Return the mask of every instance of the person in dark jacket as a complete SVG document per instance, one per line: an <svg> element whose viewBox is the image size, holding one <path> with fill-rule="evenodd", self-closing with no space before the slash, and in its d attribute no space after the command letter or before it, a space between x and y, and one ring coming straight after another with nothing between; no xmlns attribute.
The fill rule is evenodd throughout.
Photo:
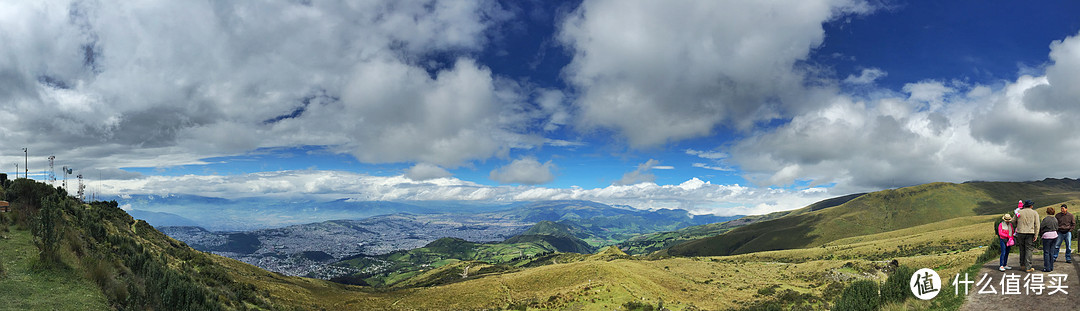
<svg viewBox="0 0 1080 311"><path fill-rule="evenodd" d="M1041 221L1041 226L1039 232L1040 235L1043 240L1043 251L1044 269L1040 270L1043 272L1052 272L1054 267L1053 253L1054 247L1054 243L1057 239L1058 234L1057 230L1058 226L1057 220L1054 216L1055 212L1052 207L1047 207L1046 212L1047 216Z"/></svg>
<svg viewBox="0 0 1080 311"><path fill-rule="evenodd" d="M1073 214L1069 213L1067 204L1061 204L1060 209L1062 210L1054 216L1058 222L1058 236L1053 253L1053 257L1055 262L1059 255L1062 243L1066 246L1065 258L1065 263L1072 263L1072 250L1071 245L1072 231L1075 226L1075 218Z"/></svg>
<svg viewBox="0 0 1080 311"><path fill-rule="evenodd" d="M1034 245L1038 239L1038 234L1041 227L1038 211L1033 210L1034 202L1029 200L1023 202L1024 208L1017 213L1017 217L1013 218L1013 224L1015 232L1015 242L1020 251L1020 270L1030 273L1035 272L1032 260L1032 253Z"/></svg>

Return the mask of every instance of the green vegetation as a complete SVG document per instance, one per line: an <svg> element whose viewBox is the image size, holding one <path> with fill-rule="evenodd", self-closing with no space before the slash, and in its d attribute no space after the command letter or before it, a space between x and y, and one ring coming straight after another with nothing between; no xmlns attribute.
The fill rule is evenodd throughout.
<svg viewBox="0 0 1080 311"><path fill-rule="evenodd" d="M645 211L615 207L588 201L549 201L535 203L508 211L507 215L528 222L552 221L570 227L574 235L595 248L618 244L639 235L672 231L691 226L726 221L736 217L720 217L709 215L692 216L686 210L669 210Z"/></svg>
<svg viewBox="0 0 1080 311"><path fill-rule="evenodd" d="M208 259L209 255L196 251L158 232L144 222L133 220L113 202L78 203L63 190L25 179L19 179L12 182L5 195L18 207L14 213L20 227L31 229L29 233L18 229L12 235L16 237L31 236L38 255L30 264L33 275L19 279L5 277L3 287L15 287L4 294L25 291L19 283L71 282L74 292L84 294L65 300L45 300L39 303L49 302L102 307L106 304L118 309L159 309L200 310L245 309L251 306L271 306L251 285L237 282ZM25 275L21 263L25 263L26 249L16 244L2 249L14 249L22 252L3 258L18 258L23 260L10 263L20 275ZM52 308L47 305L30 305L42 299L31 299L31 301L16 300L31 309ZM36 292L25 297L54 293L58 291L30 287ZM86 285L100 289L91 295L79 290ZM17 244L21 239L10 239Z"/></svg>
<svg viewBox="0 0 1080 311"><path fill-rule="evenodd" d="M673 231L652 233L636 236L618 244L620 248L626 250L627 253L637 255L648 254L668 248L681 243L715 236L736 228L759 222L776 219L793 213L815 211L842 204L865 194L860 193L823 200L810 205L803 209L797 210L776 212L764 215L756 215L746 216L730 221L688 227Z"/></svg>
<svg viewBox="0 0 1080 311"><path fill-rule="evenodd" d="M408 287L427 286L459 281L464 278L447 277L452 275L446 265L461 265L456 273L461 273L466 267L473 266L471 275L476 275L514 271L521 267L534 263L556 253L592 253L592 247L577 237L581 229L549 221L541 221L522 234L510 238L500 243L476 243L456 238L444 238L436 240L421 248L396 252L379 256L356 256L339 261L334 265L353 268L380 267L352 275L338 278L333 281L349 284L385 287ZM480 266L484 267L482 272Z"/></svg>
<svg viewBox="0 0 1080 311"><path fill-rule="evenodd" d="M7 310L104 310L110 308L108 301L96 285L83 277L77 269L68 268L52 269L40 269L38 250L29 231L23 230L13 230L9 232L0 233L0 266L4 266L0 274L0 309Z"/></svg>
<svg viewBox="0 0 1080 311"><path fill-rule="evenodd" d="M841 297L837 302L834 310L841 311L872 311L876 310L880 307L881 299L879 295L879 287L877 282L870 280L859 280L850 284L843 292Z"/></svg>
<svg viewBox="0 0 1080 311"><path fill-rule="evenodd" d="M1080 182L1048 179L1044 181L1024 183L986 183L974 182L961 184L935 183L899 189L881 191L863 195L836 206L814 210L812 206L797 210L776 219L749 224L719 235L672 246L667 253L672 255L689 256L730 255L772 250L817 247L839 239L873 234L918 226L944 220L967 216L1005 213L1014 209L1017 198L1034 199L1049 205L1072 199L1080 199Z"/></svg>
<svg viewBox="0 0 1080 311"><path fill-rule="evenodd" d="M881 299L883 304L888 303L902 303L910 297L914 297L908 287L911 276L915 273L916 269L909 266L899 266L896 270L891 273L881 287Z"/></svg>

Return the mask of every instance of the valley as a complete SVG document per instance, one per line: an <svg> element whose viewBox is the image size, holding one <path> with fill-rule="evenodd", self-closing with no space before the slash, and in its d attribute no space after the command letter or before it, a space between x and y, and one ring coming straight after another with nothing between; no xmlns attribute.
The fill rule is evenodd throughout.
<svg viewBox="0 0 1080 311"><path fill-rule="evenodd" d="M328 279L364 272L353 265L332 265L338 261L351 257L365 256L371 258L393 252L420 248L441 238L455 238L474 243L501 242L524 232L538 222L558 222L567 226L585 247L579 247L570 251L589 252L595 248L623 242L627 238L660 231L675 230L694 225L739 218L707 215L692 215L682 210L668 210L648 211L584 201L550 201L511 205L509 209L475 213L436 213L420 214L402 213L374 216L358 220L336 220L249 231L211 231L196 226L158 226L162 232L197 249L236 259L272 271L294 276L303 276ZM549 247L536 252L556 250ZM509 244L521 244L509 240Z"/></svg>
<svg viewBox="0 0 1080 311"><path fill-rule="evenodd" d="M380 255L399 250L415 249L440 238L451 237L477 242L501 241L526 230L531 224L511 220L470 216L442 215L398 215L378 216L362 220L337 220L279 228L240 232L211 232L199 227L161 227L162 232L199 250L210 252L239 260L272 271L295 276L305 276L327 279L356 272L348 269L329 267L331 263L349 256L362 255Z"/></svg>

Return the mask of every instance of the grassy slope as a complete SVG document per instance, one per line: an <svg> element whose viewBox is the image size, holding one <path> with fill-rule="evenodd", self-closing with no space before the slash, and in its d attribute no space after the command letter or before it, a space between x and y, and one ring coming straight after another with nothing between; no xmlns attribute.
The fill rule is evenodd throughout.
<svg viewBox="0 0 1080 311"><path fill-rule="evenodd" d="M81 275L74 269L53 270L32 268L38 259L38 250L34 244L30 231L12 230L8 232L0 232L0 264L3 268L0 277L0 309L7 310L102 310L109 309L106 299L97 286Z"/></svg>
<svg viewBox="0 0 1080 311"><path fill-rule="evenodd" d="M446 270L441 267L467 261L485 262L489 264L508 264L545 253L562 252L591 253L592 247L576 237L569 226L548 221L541 221L520 235L512 237L500 243L477 243L455 238L443 238L432 242L424 247L405 251L400 251L380 256L369 257L363 256L345 259L335 264L348 267L361 268L372 265L385 264L389 265L384 272L373 274L360 273L356 275L367 284L376 286L389 287L425 286L442 282L443 276L431 276L433 269ZM500 267L496 269L508 269L512 267ZM418 277L422 280L411 280Z"/></svg>
<svg viewBox="0 0 1080 311"><path fill-rule="evenodd" d="M458 282L437 286L386 291L376 291L369 288L340 285L318 280L280 276L223 258L218 259L238 274L240 279L268 290L275 301L303 307L351 310L372 309L430 310L457 309L496 309L518 306L545 309L613 310L630 301L644 301L655 305L661 298L672 311L698 308L711 310L733 308L771 298L758 292L764 288L777 287L821 298L827 296L829 285L852 278L883 278L884 274L878 270L882 264L865 258L895 259L906 265L935 268L945 276L971 264L983 250L972 247L993 237L986 228L994 216L970 216L930 225L834 242L824 248L786 250L731 256L648 260L579 255L577 259L525 269L465 278ZM456 275L458 266L447 266L447 273ZM816 306L821 307L825 299L819 299ZM899 256L884 256L890 252Z"/></svg>
<svg viewBox="0 0 1080 311"><path fill-rule="evenodd" d="M935 183L871 193L834 207L811 211L807 207L780 218L747 225L716 236L675 245L668 250L669 254L690 256L738 254L771 250L814 247L843 238L877 233L916 226L952 218L985 214L997 214L1011 211L1016 198L1031 198L1046 205L1055 205L1061 202L1080 197L1077 192L1080 188L1071 183L1043 182L1025 183L967 183L963 184Z"/></svg>
<svg viewBox="0 0 1080 311"><path fill-rule="evenodd" d="M826 297L829 285L838 282L837 275L883 276L873 268L876 263L864 259L891 248L900 249L902 245L925 245L945 236L956 237L945 242L945 249L922 248L898 258L902 263L918 266L934 266L944 273L970 264L979 251L965 251L967 240L977 240L991 217L953 219L937 225L834 242L825 249L786 250L736 256L703 258L671 258L656 260L627 259L609 249L606 255L555 255L555 264L462 278L459 282L436 286L388 291L363 287L343 285L321 280L284 276L227 258L206 254L202 270L215 266L227 272L234 282L253 285L261 295L277 308L345 310L392 309L495 309L516 306L544 309L612 310L629 301L644 301L655 305L661 298L671 310L732 308L770 298L759 293L763 288L776 287L817 297ZM184 246L171 243L149 226L134 226L150 247L166 254ZM823 253L833 253L860 259L826 258ZM446 274L455 275L457 266L450 265ZM816 301L819 307L825 298Z"/></svg>
<svg viewBox="0 0 1080 311"><path fill-rule="evenodd" d="M739 227L759 222L776 219L790 214L805 213L839 205L861 196L866 193L860 193L823 200L798 210L776 212L764 215L752 215L725 222L702 225L689 227L674 231L662 232L647 234L634 237L617 245L631 254L647 254L671 247L678 244L721 234Z"/></svg>

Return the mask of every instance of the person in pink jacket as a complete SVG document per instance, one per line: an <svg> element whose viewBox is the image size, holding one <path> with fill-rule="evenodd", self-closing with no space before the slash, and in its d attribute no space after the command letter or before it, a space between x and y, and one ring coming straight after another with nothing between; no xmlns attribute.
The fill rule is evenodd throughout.
<svg viewBox="0 0 1080 311"><path fill-rule="evenodd" d="M1012 268L1007 265L1009 252L1011 247L1014 243L1014 238L1013 236L1015 232L1012 223L1013 217L1007 213L1002 216L1002 220L996 227L996 231L999 238L1001 252L999 262L999 271L1005 271Z"/></svg>

